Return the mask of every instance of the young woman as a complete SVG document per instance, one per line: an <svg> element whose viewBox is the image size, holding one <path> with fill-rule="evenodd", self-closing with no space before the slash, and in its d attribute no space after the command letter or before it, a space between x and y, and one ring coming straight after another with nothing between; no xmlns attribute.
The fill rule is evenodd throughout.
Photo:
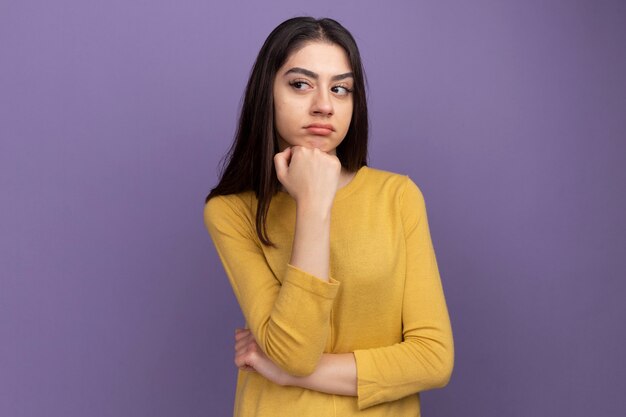
<svg viewBox="0 0 626 417"><path fill-rule="evenodd" d="M246 329L235 329L235 364L239 367L234 416L315 416L419 416L419 391L446 386L453 368L453 342L450 323L428 225L423 195L408 176L367 167L368 121L364 77L360 56L354 38L335 20L300 17L287 20L274 29L261 48L247 86L238 129L219 182L206 198L204 219L246 321Z"/></svg>

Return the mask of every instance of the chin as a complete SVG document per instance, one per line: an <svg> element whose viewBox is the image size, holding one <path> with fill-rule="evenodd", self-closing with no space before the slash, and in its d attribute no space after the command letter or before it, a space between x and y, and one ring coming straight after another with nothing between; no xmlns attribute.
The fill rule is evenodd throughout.
<svg viewBox="0 0 626 417"><path fill-rule="evenodd" d="M305 146L309 148L317 148L325 152L328 152L329 148L328 144L327 144L325 139L319 139L319 137L315 137L312 139L307 140L303 146Z"/></svg>

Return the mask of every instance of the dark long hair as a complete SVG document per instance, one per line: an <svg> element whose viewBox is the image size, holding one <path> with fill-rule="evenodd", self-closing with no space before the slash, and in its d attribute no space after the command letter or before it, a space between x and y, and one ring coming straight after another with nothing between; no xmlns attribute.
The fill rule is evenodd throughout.
<svg viewBox="0 0 626 417"><path fill-rule="evenodd" d="M350 62L354 80L352 117L346 136L336 149L336 154L343 167L352 172L367 164L368 120L365 85L365 77L359 52L355 41L351 34L338 22L330 18L315 19L311 17L294 17L283 22L271 32L262 47L252 69L246 89L234 142L222 160L219 183L210 192L205 200L205 205L213 196L234 194L246 191L253 190L257 198L256 231L261 243L275 247L267 235L266 219L271 199L281 188L276 175L273 158L279 150L274 124L273 84L276 74L290 55L302 47L308 42L319 41L335 44L344 49Z"/></svg>

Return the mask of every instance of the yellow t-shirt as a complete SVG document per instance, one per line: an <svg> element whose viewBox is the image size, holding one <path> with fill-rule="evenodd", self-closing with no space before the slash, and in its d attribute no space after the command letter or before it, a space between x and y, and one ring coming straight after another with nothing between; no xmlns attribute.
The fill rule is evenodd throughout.
<svg viewBox="0 0 626 417"><path fill-rule="evenodd" d="M238 371L234 417L278 417L375 416L404 417L420 415L419 391L446 386L452 371L454 359L453 339L448 313L429 230L423 195L415 183L407 176L363 166L350 183L337 191L331 213L330 279L326 282L289 264L295 225L295 200L287 193L281 191L272 198L267 220L268 235L278 248L264 247L258 239L255 227L256 197L252 191L232 195L213 197L204 208L204 220L250 330L259 345L271 360L291 374L303 376L313 372L322 354L354 352L357 369L358 397L334 395L292 386L278 386L255 372Z"/></svg>

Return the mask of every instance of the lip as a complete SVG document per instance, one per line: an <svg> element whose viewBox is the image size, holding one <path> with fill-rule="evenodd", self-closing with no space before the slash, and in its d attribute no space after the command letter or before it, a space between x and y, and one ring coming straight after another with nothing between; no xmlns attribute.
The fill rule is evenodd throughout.
<svg viewBox="0 0 626 417"><path fill-rule="evenodd" d="M332 125L328 124L317 123L313 123L305 127L305 129L311 133L318 135L328 135L334 132L334 127Z"/></svg>

